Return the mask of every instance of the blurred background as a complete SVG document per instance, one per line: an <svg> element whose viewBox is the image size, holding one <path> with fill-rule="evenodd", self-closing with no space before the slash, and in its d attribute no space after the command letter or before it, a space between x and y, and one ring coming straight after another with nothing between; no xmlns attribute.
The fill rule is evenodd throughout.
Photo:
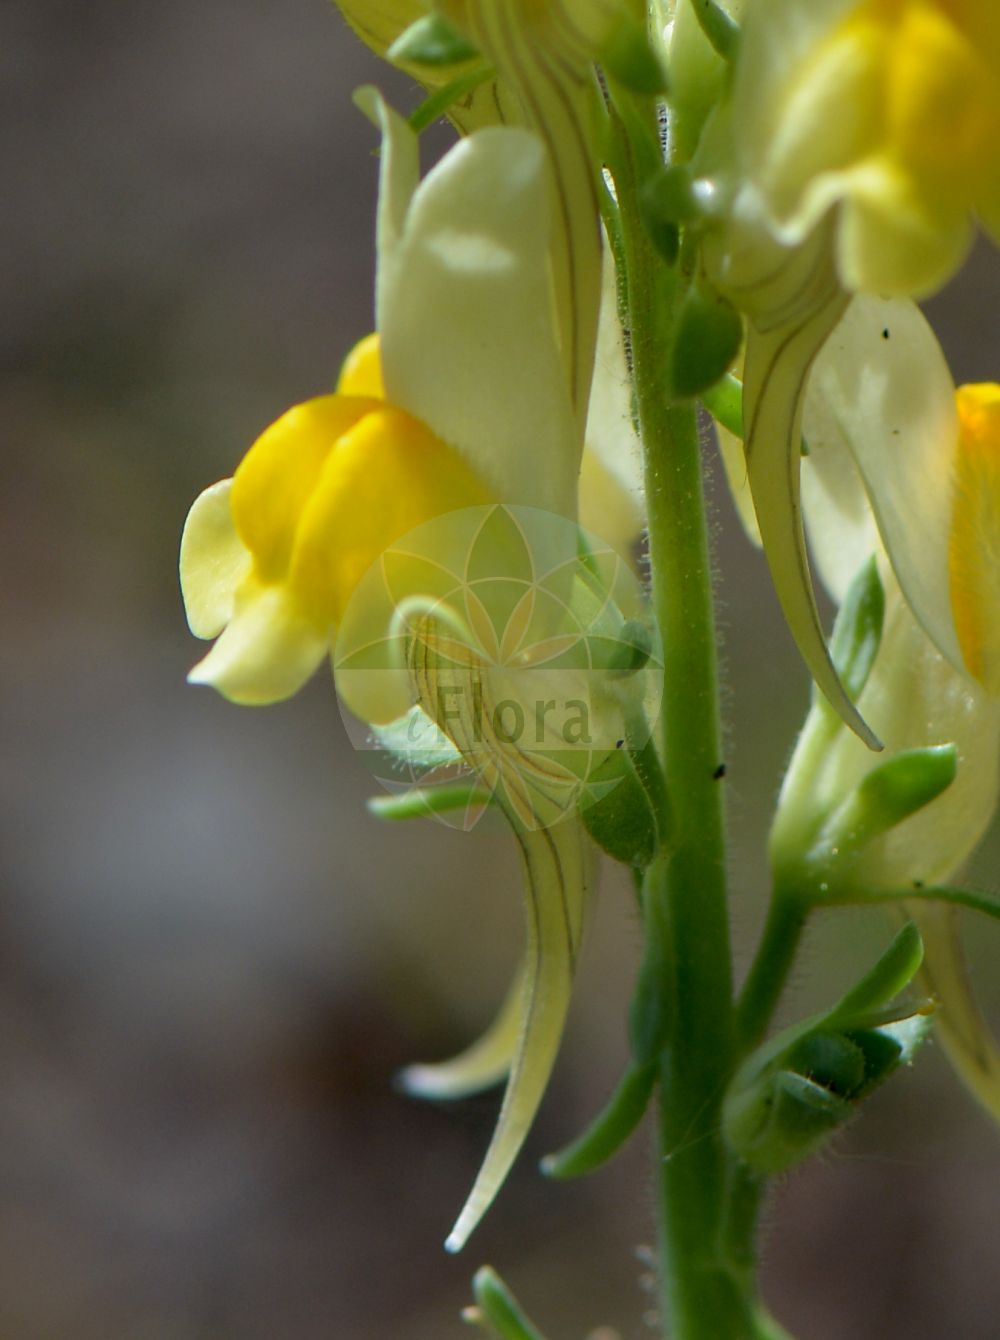
<svg viewBox="0 0 1000 1340"><path fill-rule="evenodd" d="M373 783L347 740L326 676L286 706L241 710L183 681L199 650L185 629L175 576L178 535L189 503L205 484L229 473L255 435L289 404L329 387L342 354L372 323L374 132L349 102L355 85L375 78L406 106L413 92L370 59L324 0L174 0L6 0L0 18L2 456L0 715L0 1334L12 1340L369 1340L458 1340L472 1269L492 1261L555 1340L579 1340L602 1326L629 1340L652 1334L645 1247L652 1233L645 1132L612 1167L577 1185L546 1186L534 1167L600 1107L626 1058L623 1016L639 936L625 884L607 868L562 1058L528 1147L496 1208L457 1261L440 1250L493 1128L498 1094L450 1107L419 1106L392 1089L400 1065L455 1052L488 1021L519 951L518 867L504 837L425 824L384 828L363 809ZM766 1273L774 1308L801 1340L995 1338L999 1328L1000 1140L929 1048L916 1070L894 1081L824 1159L786 1182L773 1207ZM766 887L761 836L808 691L757 557L746 550L720 483L715 492L729 719L727 754L740 963L745 963ZM959 380L1000 377L1000 257L986 249L932 309ZM885 939L879 917L833 915L811 939L791 1009L828 999ZM985 996L1000 1008L1000 934L976 925L972 949ZM977 880L998 890L995 841L977 857Z"/></svg>

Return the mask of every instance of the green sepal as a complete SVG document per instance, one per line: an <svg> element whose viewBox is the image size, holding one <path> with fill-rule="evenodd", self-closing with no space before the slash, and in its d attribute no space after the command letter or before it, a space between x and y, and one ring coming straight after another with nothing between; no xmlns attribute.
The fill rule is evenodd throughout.
<svg viewBox="0 0 1000 1340"><path fill-rule="evenodd" d="M863 1026L864 1017L873 1013L905 989L917 973L923 960L923 944L919 930L913 922L907 922L900 930L873 968L837 1003L825 1018L830 1025L846 1029L852 1026Z"/></svg>
<svg viewBox="0 0 1000 1340"><path fill-rule="evenodd" d="M417 775L436 768L462 764L461 755L452 742L422 710L419 706L414 706L406 714L392 722L372 727L372 733L377 744L394 758L405 769Z"/></svg>
<svg viewBox="0 0 1000 1340"><path fill-rule="evenodd" d="M644 1065L633 1064L626 1071L604 1109L575 1141L556 1153L542 1158L541 1169L545 1175L558 1180L569 1180L589 1173L609 1162L635 1130L645 1114L655 1084L656 1064L651 1062Z"/></svg>
<svg viewBox="0 0 1000 1340"><path fill-rule="evenodd" d="M680 247L680 223L697 216L698 211L692 190L692 178L689 170L683 167L665 167L658 161L643 182L638 195L639 215L645 231L660 257L671 266L677 261Z"/></svg>
<svg viewBox="0 0 1000 1340"><path fill-rule="evenodd" d="M368 799L366 806L370 813L384 820L401 821L463 810L474 810L493 804L494 796L476 782L470 780L446 783L436 786L417 786L400 793L375 796Z"/></svg>
<svg viewBox="0 0 1000 1340"><path fill-rule="evenodd" d="M453 81L431 93L426 99L417 106L407 119L408 124L413 131L418 134L448 113L451 107L482 84L495 75L492 67L484 63L470 70Z"/></svg>
<svg viewBox="0 0 1000 1340"><path fill-rule="evenodd" d="M643 953L628 1014L628 1029L634 1060L641 1067L654 1062L662 1051L668 1035L675 989L675 974L669 947L671 939L670 928L662 907L655 897L645 896L643 902L644 925L643 932Z"/></svg>
<svg viewBox="0 0 1000 1340"><path fill-rule="evenodd" d="M586 645L590 669L609 672L616 677L626 677L643 668L649 661L653 648L651 634L646 625L639 620L626 619L614 634L588 636Z"/></svg>
<svg viewBox="0 0 1000 1340"><path fill-rule="evenodd" d="M854 578L836 619L831 640L831 657L845 689L852 700L856 702L866 684L881 644L885 610L885 594L874 555L861 569Z"/></svg>
<svg viewBox="0 0 1000 1340"><path fill-rule="evenodd" d="M438 14L429 14L418 19L402 32L387 50L386 57L390 62L437 68L460 64L478 57L480 53L464 36L453 28L444 17Z"/></svg>
<svg viewBox="0 0 1000 1340"><path fill-rule="evenodd" d="M663 65L650 43L642 26L631 17L623 15L616 23L611 36L597 55L606 73L630 92L651 96L662 95L668 91L668 79Z"/></svg>
<svg viewBox="0 0 1000 1340"><path fill-rule="evenodd" d="M644 223L648 229L651 223L658 225L669 224L676 225L700 218L704 212L696 188L696 180L690 167L684 164L662 165L644 181L640 193L640 209Z"/></svg>
<svg viewBox="0 0 1000 1340"><path fill-rule="evenodd" d="M477 1270L472 1285L476 1306L463 1311L463 1319L501 1340L546 1340L542 1334L525 1315L516 1299L496 1272L488 1265Z"/></svg>
<svg viewBox="0 0 1000 1340"><path fill-rule="evenodd" d="M658 838L658 819L642 772L643 762L638 762L623 741L622 747L609 754L588 780L588 791L594 798L581 804L581 817L589 835L609 856L633 868L645 868L656 854Z"/></svg>
<svg viewBox="0 0 1000 1340"><path fill-rule="evenodd" d="M908 1063L931 1027L928 1008L894 1007L888 1003L908 985L922 962L922 943L916 927L908 922L870 972L830 1010L786 1029L751 1054L738 1069L724 1099L722 1125L725 1139L736 1155L757 1173L772 1174L791 1168L819 1149L835 1132L855 1115L861 1101L903 1064Z"/></svg>
<svg viewBox="0 0 1000 1340"><path fill-rule="evenodd" d="M737 1155L758 1173L771 1175L785 1171L819 1150L839 1127L846 1123L855 1112L851 1104L803 1075L787 1070L779 1070L768 1077L766 1086L735 1095L726 1105L723 1127L726 1140Z"/></svg>
<svg viewBox="0 0 1000 1340"><path fill-rule="evenodd" d="M741 381L731 373L727 373L712 385L698 394L704 407L718 423L735 437L742 439L744 435L743 408L743 386ZM809 457L809 446L804 436L800 443L800 453L802 457Z"/></svg>
<svg viewBox="0 0 1000 1340"><path fill-rule="evenodd" d="M858 849L901 823L941 795L953 782L957 773L957 751L954 745L944 744L901 752L870 771L824 824L822 842L827 847Z"/></svg>
<svg viewBox="0 0 1000 1340"><path fill-rule="evenodd" d="M692 7L703 31L717 54L727 61L734 60L738 50L740 37L740 27L715 0L691 0Z"/></svg>
<svg viewBox="0 0 1000 1340"><path fill-rule="evenodd" d="M806 1036L789 1051L788 1064L792 1070L838 1095L845 1097L852 1096L861 1086L865 1077L866 1066L865 1053L847 1034L818 1031Z"/></svg>
<svg viewBox="0 0 1000 1340"><path fill-rule="evenodd" d="M733 375L728 373L706 389L699 395L705 408L720 425L737 438L742 439L744 434L742 382Z"/></svg>
<svg viewBox="0 0 1000 1340"><path fill-rule="evenodd" d="M698 396L723 376L739 352L743 337L743 321L734 306L707 284L696 284L690 288L681 305L670 357L670 381L675 394L682 397Z"/></svg>

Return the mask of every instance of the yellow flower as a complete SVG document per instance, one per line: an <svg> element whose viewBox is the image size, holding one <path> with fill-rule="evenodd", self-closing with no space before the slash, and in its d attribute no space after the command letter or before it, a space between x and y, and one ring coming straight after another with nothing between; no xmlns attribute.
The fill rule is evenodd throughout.
<svg viewBox="0 0 1000 1340"><path fill-rule="evenodd" d="M492 787L515 832L524 863L528 945L523 967L498 1023L478 1045L453 1062L410 1072L410 1087L429 1094L466 1092L510 1073L496 1133L448 1245L457 1251L485 1211L519 1151L544 1091L559 1043L587 909L590 851L576 805L581 777L560 761L545 729L528 750L496 725L480 741L439 705L448 690L468 698L477 685L501 724L499 697L517 710L516 676L523 673L522 639L512 637L513 655L455 657L455 645L477 647L486 629L477 603L455 610L453 582L437 590L452 558L468 559L467 531L515 504L542 520L537 550L554 570L548 605L564 618L578 558L577 489L591 369L575 385L565 319L553 297L553 234L559 232L549 159L537 134L525 128L489 127L466 138L420 183L415 138L405 124L371 94L365 104L384 131L378 218L377 335L361 342L346 359L336 392L296 406L263 433L230 479L207 489L192 507L182 541L180 578L192 631L219 640L190 676L241 703L267 703L295 692L337 641L337 682L341 697L363 720L388 729L416 713L456 747L453 756ZM602 393L594 397L594 442L633 445L622 344L612 296L602 332ZM530 582L510 622L516 635L543 630L553 668L538 672L541 685L567 681L560 645ZM575 296L581 327L597 326L596 297ZM620 707L611 692L608 709L614 721L605 752L624 736ZM352 672L350 652L374 646L377 664ZM386 664L385 646L404 643L406 664ZM590 601L599 622L613 602L602 590ZM438 625L450 630L451 658L439 653ZM416 549L421 529L431 533L430 563ZM428 624L433 633L414 639L406 628ZM550 729L548 692L539 719ZM511 577L487 564L486 577ZM382 602L367 599L372 586L381 590ZM582 679L571 664L569 683Z"/></svg>
<svg viewBox="0 0 1000 1340"><path fill-rule="evenodd" d="M415 137L380 101L371 103L385 134L379 211L377 307L385 401L373 397L381 388L370 351L349 358L338 392L293 408L258 439L232 478L206 491L192 508L181 545L181 579L191 627L201 637L222 636L191 676L241 703L266 703L293 694L323 659L357 582L388 544L430 517L493 500L530 504L573 518L581 444L560 351L559 334L548 303L549 185L543 149L524 129L490 128L462 142L419 185Z"/></svg>
<svg viewBox="0 0 1000 1340"><path fill-rule="evenodd" d="M940 286L956 268L970 244L974 212L996 236L1000 233L1000 26L991 0L760 0L748 8L734 94L733 127L739 171L779 239L792 245L801 242L832 207L839 206L835 252L840 276L847 289L919 296Z"/></svg>
<svg viewBox="0 0 1000 1340"><path fill-rule="evenodd" d="M939 1003L938 1035L961 1077L984 1105L1000 1120L1000 1052L978 1011L964 965L954 909L905 898L907 890L955 879L997 809L1000 782L1000 387L991 384L955 389L932 333L917 309L907 301L858 298L818 359L805 412L811 454L803 465L805 509L817 566L834 598L842 602L853 573L870 554L878 554L886 592L886 620L878 657L857 705L893 753L951 743L958 754L956 779L930 803L871 842L837 874L858 894L897 892L907 914L918 922L925 940L923 984ZM779 864L812 839L843 799L871 773L873 759L862 745L814 707L802 734L784 785L772 837L772 853Z"/></svg>

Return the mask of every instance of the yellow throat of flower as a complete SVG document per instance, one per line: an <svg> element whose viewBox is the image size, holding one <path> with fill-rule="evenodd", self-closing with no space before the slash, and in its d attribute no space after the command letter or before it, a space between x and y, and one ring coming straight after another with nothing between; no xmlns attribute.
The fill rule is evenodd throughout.
<svg viewBox="0 0 1000 1340"><path fill-rule="evenodd" d="M961 428L957 462L949 561L952 602L959 643L969 671L994 696L1000 696L1000 385L990 383L961 386L956 395Z"/></svg>

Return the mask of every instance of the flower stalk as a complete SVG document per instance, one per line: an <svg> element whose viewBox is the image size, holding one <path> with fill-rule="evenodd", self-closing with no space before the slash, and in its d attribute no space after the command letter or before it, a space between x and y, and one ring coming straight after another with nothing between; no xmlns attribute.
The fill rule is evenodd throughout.
<svg viewBox="0 0 1000 1340"><path fill-rule="evenodd" d="M644 448L652 601L663 645L664 683L661 748L672 818L671 843L648 868L643 888L647 927L660 929L662 958L671 987L667 1011L667 1034L659 1060L659 1218L663 1315L678 1340L758 1335L748 1278L725 1253L729 1164L719 1128L721 1096L734 1059L734 1023L726 880L715 620L698 430L694 405L669 402L661 381L685 278L668 269L643 227L632 143L619 120L615 177L627 266L628 311L638 420Z"/></svg>

